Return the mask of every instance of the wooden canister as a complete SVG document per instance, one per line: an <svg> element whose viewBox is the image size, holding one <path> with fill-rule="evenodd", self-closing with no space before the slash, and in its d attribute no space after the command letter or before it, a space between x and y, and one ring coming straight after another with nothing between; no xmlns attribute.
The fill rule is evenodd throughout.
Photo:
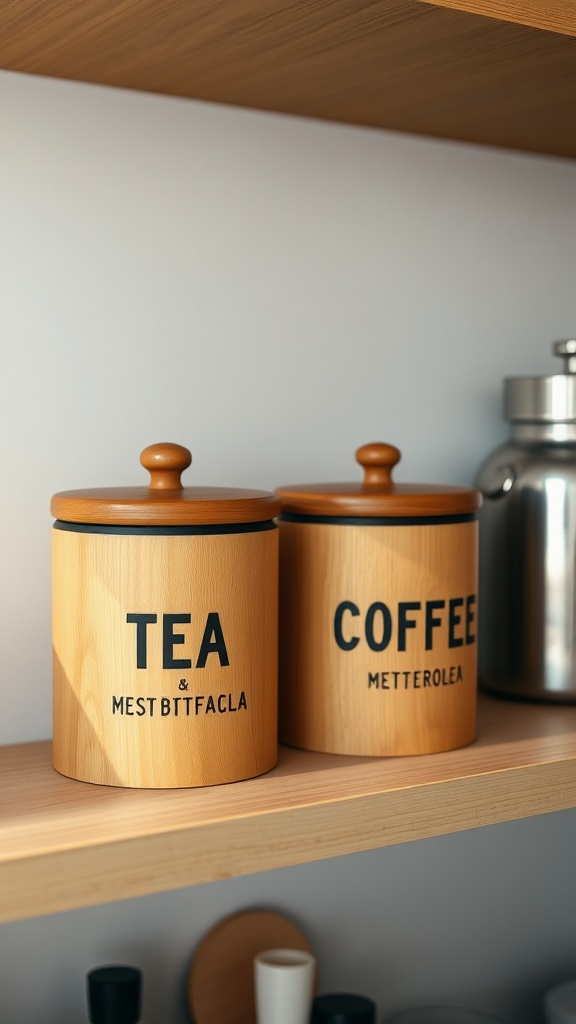
<svg viewBox="0 0 576 1024"><path fill-rule="evenodd" d="M259 775L271 769L277 761L277 656L278 530L273 518L280 508L277 497L264 491L182 486L180 475L191 463L190 451L177 445L160 443L144 450L140 461L150 473L150 486L56 493L50 508L56 519L53 531L53 764L60 773L82 781L117 786L150 788L203 786L231 782Z"/></svg>
<svg viewBox="0 0 576 1024"><path fill-rule="evenodd" d="M399 755L433 753L472 743L476 734L477 661L477 513L481 498L474 489L445 486L396 484L390 475L401 454L391 445L377 443L362 447L355 454L365 473L362 483L298 485L277 489L282 505L280 523L280 741L304 749L352 755Z"/></svg>

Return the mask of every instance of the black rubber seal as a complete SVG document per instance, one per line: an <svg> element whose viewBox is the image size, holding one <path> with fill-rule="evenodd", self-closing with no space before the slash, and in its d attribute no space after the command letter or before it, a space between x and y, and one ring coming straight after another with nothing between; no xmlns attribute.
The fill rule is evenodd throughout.
<svg viewBox="0 0 576 1024"><path fill-rule="evenodd" d="M474 513L459 514L453 515L391 517L360 517L294 514L284 513L278 517L279 521L318 524L364 526L377 526L381 527L394 526L450 525L460 523L474 522L478 520L478 515Z"/></svg>
<svg viewBox="0 0 576 1024"><path fill-rule="evenodd" d="M272 520L250 523L161 526L154 527L130 525L113 525L73 523L56 519L52 528L68 532L96 534L143 536L182 536L238 534L260 532L277 529L276 523Z"/></svg>

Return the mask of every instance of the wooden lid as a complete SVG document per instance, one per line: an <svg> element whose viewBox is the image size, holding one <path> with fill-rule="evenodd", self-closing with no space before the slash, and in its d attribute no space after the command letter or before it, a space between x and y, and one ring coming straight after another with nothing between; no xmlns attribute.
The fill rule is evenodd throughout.
<svg viewBox="0 0 576 1024"><path fill-rule="evenodd" d="M421 484L397 484L392 481L392 469L400 460L401 452L391 444L371 443L357 449L356 458L364 470L364 479L359 482L291 485L276 490L282 504L282 513L287 514L336 517L412 517L447 516L475 513L481 505L480 492L470 488Z"/></svg>
<svg viewBox="0 0 576 1024"><path fill-rule="evenodd" d="M50 509L55 518L66 522L109 525L161 526L250 523L271 520L278 514L281 504L275 495L266 491L210 487L183 487L180 477L183 471L191 465L192 457L188 449L172 443L160 443L148 447L141 453L140 462L151 473L149 486L68 491L55 494L52 499Z"/></svg>

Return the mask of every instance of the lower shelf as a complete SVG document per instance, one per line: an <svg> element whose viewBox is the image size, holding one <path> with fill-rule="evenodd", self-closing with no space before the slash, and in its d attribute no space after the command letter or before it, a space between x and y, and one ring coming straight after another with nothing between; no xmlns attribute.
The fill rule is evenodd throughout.
<svg viewBox="0 0 576 1024"><path fill-rule="evenodd" d="M278 767L263 777L230 785L195 790L143 791L94 786L62 778L52 769L50 742L0 747L0 921L14 920L247 874L454 832L576 806L576 707L529 705L480 696L478 740L469 747L445 753L407 758L363 758L318 754L281 747Z"/></svg>

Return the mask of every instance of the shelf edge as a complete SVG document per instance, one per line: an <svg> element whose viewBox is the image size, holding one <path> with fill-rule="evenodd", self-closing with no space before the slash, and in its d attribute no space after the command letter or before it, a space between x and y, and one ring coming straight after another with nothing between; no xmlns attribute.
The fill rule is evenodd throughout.
<svg viewBox="0 0 576 1024"><path fill-rule="evenodd" d="M407 791L392 791L336 800L319 806L289 808L188 829L3 862L0 868L0 922L28 918L155 893L384 847L576 807L576 758L567 759L444 782L423 784Z"/></svg>

